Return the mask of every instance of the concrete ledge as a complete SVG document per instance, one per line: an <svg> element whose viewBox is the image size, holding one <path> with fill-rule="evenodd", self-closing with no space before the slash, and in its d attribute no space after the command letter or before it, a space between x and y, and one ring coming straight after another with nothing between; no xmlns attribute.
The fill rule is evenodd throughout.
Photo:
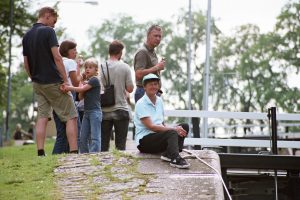
<svg viewBox="0 0 300 200"><path fill-rule="evenodd" d="M177 200L192 200L199 199L203 200L208 199L220 200L224 199L223 189L221 180L215 171L201 162L195 159L187 159L191 164L190 169L179 169L171 167L169 163L161 160L160 155L142 154L135 150L120 152L116 151L110 152L104 152L92 154L70 154L60 157L59 161L59 165L54 171L55 177L60 199L70 199L74 200L89 199L100 199L104 200L119 199L152 200L160 200L164 199ZM220 160L218 154L213 151L207 150L201 151L191 151L220 172ZM185 156L185 152L180 155Z"/></svg>
<svg viewBox="0 0 300 200"><path fill-rule="evenodd" d="M160 155L144 154L137 151L132 151L129 153L140 159L138 169L139 172L143 174L152 174L156 176L146 186L149 191L156 194L148 193L133 199L170 199L174 200L179 199L224 199L223 186L220 178L215 171L197 159L186 159L192 166L188 169L179 169L171 167L168 162L163 161L160 159ZM218 155L216 152L208 150L191 150L198 156L221 173L220 160ZM182 151L181 155L184 156L188 154Z"/></svg>

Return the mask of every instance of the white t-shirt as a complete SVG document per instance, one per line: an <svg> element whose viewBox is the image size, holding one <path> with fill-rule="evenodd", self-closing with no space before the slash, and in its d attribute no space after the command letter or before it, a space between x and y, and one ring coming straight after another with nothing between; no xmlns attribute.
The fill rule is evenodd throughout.
<svg viewBox="0 0 300 200"><path fill-rule="evenodd" d="M63 61L67 75L68 81L71 86L72 84L70 77L70 72L75 71L76 73L77 69L77 64L75 60L64 57L63 56Z"/></svg>

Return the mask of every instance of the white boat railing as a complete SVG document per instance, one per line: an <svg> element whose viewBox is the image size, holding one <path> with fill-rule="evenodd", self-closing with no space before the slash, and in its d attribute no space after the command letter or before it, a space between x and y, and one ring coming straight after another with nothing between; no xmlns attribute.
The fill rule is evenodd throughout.
<svg viewBox="0 0 300 200"><path fill-rule="evenodd" d="M181 117L190 118L194 117L201 118L205 117L208 118L231 119L241 119L264 120L268 120L267 113L261 113L239 112L224 112L212 111L190 110L165 110L165 117ZM213 146L225 146L246 147L270 147L270 140L244 139L227 139L205 138L185 138L185 145L190 145ZM300 121L300 114L285 114L287 113L282 114L278 113L276 117L278 121ZM296 148L300 149L300 141L284 141L278 140L277 145L278 148Z"/></svg>

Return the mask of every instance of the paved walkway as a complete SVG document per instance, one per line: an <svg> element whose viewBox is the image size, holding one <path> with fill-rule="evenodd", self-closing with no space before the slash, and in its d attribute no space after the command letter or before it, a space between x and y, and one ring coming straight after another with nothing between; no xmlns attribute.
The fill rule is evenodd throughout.
<svg viewBox="0 0 300 200"><path fill-rule="evenodd" d="M121 199L157 200L165 199L176 200L182 199L186 200L205 199L224 199L222 185L221 181L214 171L196 159L187 159L191 164L190 169L177 169L172 167L166 162L160 160L160 155L141 154L137 151L133 141L129 138L126 151L120 151L104 152L96 154L84 154L74 155L70 154L60 159L60 166L56 168L55 172L57 185L61 190L59 199ZM220 172L220 164L218 155L212 151L193 151L204 160L214 167Z"/></svg>

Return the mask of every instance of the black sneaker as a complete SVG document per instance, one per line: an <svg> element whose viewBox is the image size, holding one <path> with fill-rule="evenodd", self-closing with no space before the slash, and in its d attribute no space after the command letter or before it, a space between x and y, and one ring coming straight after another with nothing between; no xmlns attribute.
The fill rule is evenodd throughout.
<svg viewBox="0 0 300 200"><path fill-rule="evenodd" d="M38 156L46 156L44 149L39 149L38 152Z"/></svg>
<svg viewBox="0 0 300 200"><path fill-rule="evenodd" d="M189 168L190 166L190 164L184 159L180 156L178 155L177 157L171 160L170 164L173 168L174 167L182 169Z"/></svg>
<svg viewBox="0 0 300 200"><path fill-rule="evenodd" d="M161 160L169 162L171 162L171 158L170 157L167 153L168 152L164 152L162 153L160 159L161 157Z"/></svg>

